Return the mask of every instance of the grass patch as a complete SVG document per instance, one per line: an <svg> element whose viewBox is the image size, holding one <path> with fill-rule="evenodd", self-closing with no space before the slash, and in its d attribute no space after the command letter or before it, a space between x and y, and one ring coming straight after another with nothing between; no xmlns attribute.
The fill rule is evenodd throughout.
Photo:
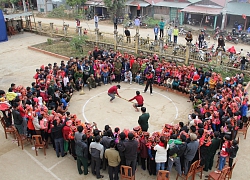
<svg viewBox="0 0 250 180"><path fill-rule="evenodd" d="M54 53L69 57L82 57L86 55L87 55L88 51L93 50L93 48L89 47L84 47L82 52L79 51L79 50L72 48L69 41L65 41L61 39L55 41L51 44L48 44L47 42L39 44L34 45L33 47Z"/></svg>

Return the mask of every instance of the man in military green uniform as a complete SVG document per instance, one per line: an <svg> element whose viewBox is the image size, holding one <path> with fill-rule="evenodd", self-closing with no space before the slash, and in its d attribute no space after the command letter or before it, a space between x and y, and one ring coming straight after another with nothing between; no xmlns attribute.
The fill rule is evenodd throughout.
<svg viewBox="0 0 250 180"><path fill-rule="evenodd" d="M114 68L115 82L121 83L120 82L121 78L121 74L122 62L121 64L120 60L115 58L114 61Z"/></svg>
<svg viewBox="0 0 250 180"><path fill-rule="evenodd" d="M83 73L81 69L80 68L78 69L77 70L74 74L74 77L75 81L79 79L77 78L83 78Z"/></svg>
<svg viewBox="0 0 250 180"><path fill-rule="evenodd" d="M134 81L137 74L140 69L140 65L138 61L135 61L132 65L131 70L132 74L132 78Z"/></svg>
<svg viewBox="0 0 250 180"><path fill-rule="evenodd" d="M93 74L91 74L90 77L89 76L87 80L86 80L89 90L93 88L96 88L96 84L95 79Z"/></svg>
<svg viewBox="0 0 250 180"><path fill-rule="evenodd" d="M150 116L149 113L146 113L146 107L141 107L141 109L142 115L140 116L139 117L138 123L141 127L142 131L143 131L147 132L148 128L148 121Z"/></svg>

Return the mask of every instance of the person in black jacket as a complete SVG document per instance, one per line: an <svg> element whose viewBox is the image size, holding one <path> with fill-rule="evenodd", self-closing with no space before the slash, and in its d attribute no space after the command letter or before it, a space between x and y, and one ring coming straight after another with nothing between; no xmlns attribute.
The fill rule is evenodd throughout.
<svg viewBox="0 0 250 180"><path fill-rule="evenodd" d="M23 124L23 118L21 116L19 111L17 110L19 105L18 104L16 101L13 105L12 115L13 115L14 120L14 124L19 134L23 135L24 134L23 127L22 122Z"/></svg>
<svg viewBox="0 0 250 180"><path fill-rule="evenodd" d="M125 148L124 154L125 154L126 161L126 165L131 167L132 169L132 175L136 174L135 173L136 166L137 160L137 156L138 140L137 142L134 138L134 134L132 133L128 133L128 141L126 141L124 142Z"/></svg>
<svg viewBox="0 0 250 180"><path fill-rule="evenodd" d="M83 172L81 168L82 165L84 168L84 175L87 175L88 173L88 151L87 138L86 134L83 134L81 140L77 140L75 146L76 153L77 157L77 166L79 174L82 174Z"/></svg>
<svg viewBox="0 0 250 180"><path fill-rule="evenodd" d="M181 176L182 175L181 160L180 162L181 155L182 157L186 149L186 136L182 134L180 137L180 138L182 142L182 144L176 145L171 149L169 151L169 156L167 168L167 171L171 171L173 165L175 162L175 168L179 175ZM175 155L177 156L174 156Z"/></svg>
<svg viewBox="0 0 250 180"><path fill-rule="evenodd" d="M125 149L125 145L124 144L126 136L124 132L121 132L119 135L119 141L116 146L116 147L119 152L120 157L121 161L120 162L120 166L122 165L126 165L125 152L124 154Z"/></svg>
<svg viewBox="0 0 250 180"><path fill-rule="evenodd" d="M55 120L53 122L54 127L51 130L51 136L53 139L55 143L56 153L58 158L60 157L59 152L60 149L61 155L63 157L65 156L64 151L64 141L63 137L62 130L65 125L66 120L63 124L61 124Z"/></svg>
<svg viewBox="0 0 250 180"><path fill-rule="evenodd" d="M131 43L130 31L129 31L127 27L125 29L125 34L127 38L127 43Z"/></svg>
<svg viewBox="0 0 250 180"><path fill-rule="evenodd" d="M202 48L202 44L204 40L204 31L202 30L198 37L199 44L199 48Z"/></svg>
<svg viewBox="0 0 250 180"><path fill-rule="evenodd" d="M226 148L226 150L229 154L229 167L232 167L233 161L233 160L236 156L239 148L238 145L238 141L237 140L233 140L232 145L230 148Z"/></svg>
<svg viewBox="0 0 250 180"><path fill-rule="evenodd" d="M218 47L215 49L218 50L220 48L222 48L225 53L225 43L224 39L222 35L220 35L218 39Z"/></svg>

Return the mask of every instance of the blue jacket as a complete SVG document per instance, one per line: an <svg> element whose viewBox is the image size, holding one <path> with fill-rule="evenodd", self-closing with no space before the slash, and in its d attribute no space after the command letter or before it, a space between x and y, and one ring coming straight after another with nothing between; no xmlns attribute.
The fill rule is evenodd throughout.
<svg viewBox="0 0 250 180"><path fill-rule="evenodd" d="M159 33L159 29L160 28L156 27L154 29L154 34L158 34Z"/></svg>
<svg viewBox="0 0 250 180"><path fill-rule="evenodd" d="M243 105L242 105L240 109L241 111L241 116L246 116L247 114L248 108L248 104L247 103Z"/></svg>

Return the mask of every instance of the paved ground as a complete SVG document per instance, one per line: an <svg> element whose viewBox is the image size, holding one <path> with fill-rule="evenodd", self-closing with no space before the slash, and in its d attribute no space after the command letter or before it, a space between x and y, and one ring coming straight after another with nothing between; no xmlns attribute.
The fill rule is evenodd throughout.
<svg viewBox="0 0 250 180"><path fill-rule="evenodd" d="M25 180L36 179L54 179L58 180L79 179L96 179L92 175L82 176L78 175L76 163L70 155L63 158L57 158L54 151L50 146L47 150L47 156L44 156L42 150L39 150L39 155L36 157L31 145L27 143L22 151L15 142L14 144L10 135L6 141L3 131L1 126L0 131L0 160L1 164L0 169L1 175L1 179L6 180L27 179ZM35 69L41 65L56 62L60 63L60 60L40 53L29 50L27 46L46 41L47 37L40 36L28 33L25 33L11 37L8 42L0 43L0 58L1 62L0 71L0 89L7 90L12 82L28 86L33 80L32 78L35 72ZM135 112L130 103L122 99L115 99L114 103L109 103L109 98L106 93L110 85L88 91L86 88L84 96L77 93L73 96L70 106L71 113L75 113L83 120L83 116L90 122L96 121L101 130L105 124L110 124L113 128L117 126L123 128L127 127L131 128L137 125L137 120L140 113ZM166 123L176 122L181 120L186 122L188 113L190 112L191 106L185 98L154 88L154 95L150 96L148 92L144 95L146 107L151 115L150 122L150 131L159 130ZM249 179L250 175L250 157L248 154L250 147L248 142L249 134L246 140L240 138L240 148L238 156L239 160L236 166L233 177L234 180L242 180ZM127 99L133 97L137 89L141 90L143 87L136 84L131 85L127 84L121 84L122 87L120 91L121 96ZM148 173L138 168L136 175L136 179L147 180L155 179L155 176L148 176ZM174 170L171 171L171 179L175 178L176 174ZM104 171L104 179L108 179L108 175Z"/></svg>

